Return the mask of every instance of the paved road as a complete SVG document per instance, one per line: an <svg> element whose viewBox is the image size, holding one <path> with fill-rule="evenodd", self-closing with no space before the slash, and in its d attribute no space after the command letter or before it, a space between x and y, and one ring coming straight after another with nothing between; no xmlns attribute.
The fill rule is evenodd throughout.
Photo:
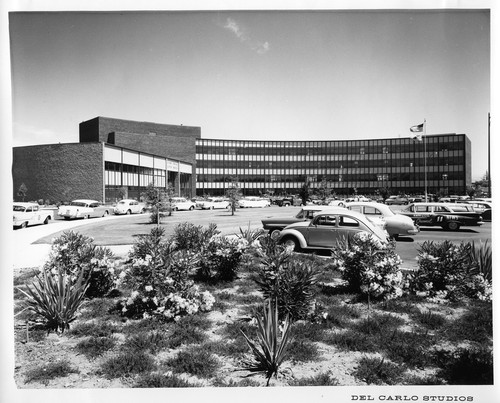
<svg viewBox="0 0 500 403"><path fill-rule="evenodd" d="M12 232L12 251L14 255L14 268L34 267L43 264L49 253L51 240L65 230L77 228L80 233L93 237L96 244L110 247L114 253L120 256L125 256L137 235L149 233L152 226L149 222L148 214L128 216L114 216L85 220L76 220L72 221L56 220L47 225L36 226ZM233 215L226 211L216 210L212 211L206 210L184 211L174 212L171 217L167 217L162 221L168 235L177 224L188 221L205 226L214 221L223 235L239 234L239 228L261 228L261 219L267 217L287 217L295 215L301 207L281 207L273 206L268 208L240 209ZM417 248L426 240L440 242L446 239L456 242L483 241L491 238L491 223L486 223L480 227L463 227L458 231L445 231L440 228L424 227L416 237L401 237L396 243L396 251L404 261L404 267L416 267Z"/></svg>

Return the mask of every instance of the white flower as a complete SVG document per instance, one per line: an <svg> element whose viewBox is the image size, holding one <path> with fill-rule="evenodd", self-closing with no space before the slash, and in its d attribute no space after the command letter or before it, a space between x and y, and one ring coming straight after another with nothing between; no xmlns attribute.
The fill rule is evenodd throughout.
<svg viewBox="0 0 500 403"><path fill-rule="evenodd" d="M145 286L145 291L147 292L151 292L153 289L154 288L150 285L146 285L148 286Z"/></svg>

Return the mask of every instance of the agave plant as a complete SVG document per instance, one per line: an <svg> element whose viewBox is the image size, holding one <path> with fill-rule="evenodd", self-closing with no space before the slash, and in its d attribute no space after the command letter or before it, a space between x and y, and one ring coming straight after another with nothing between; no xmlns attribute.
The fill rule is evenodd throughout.
<svg viewBox="0 0 500 403"><path fill-rule="evenodd" d="M273 304L269 301L267 309L264 308L264 313L263 317L257 317L258 331L257 329L258 342L251 341L244 332L240 329L248 345L252 351L253 357L253 361L245 361L245 369L253 373L265 373L267 380L266 386L269 386L270 379L273 375L277 377L278 371L286 356L286 350L290 341L290 323L288 317L284 320L281 329L278 318L278 307L277 303Z"/></svg>
<svg viewBox="0 0 500 403"><path fill-rule="evenodd" d="M265 232L262 228L252 229L249 221L248 225L247 229L242 229L241 227L239 228L240 232L239 238L242 239L246 240L249 244L251 244L259 239Z"/></svg>
<svg viewBox="0 0 500 403"><path fill-rule="evenodd" d="M26 285L27 292L20 290L27 298L26 302L27 308L36 314L46 319L48 330L62 331L69 329L70 323L76 319L76 313L82 302L88 287L90 277L84 275L84 270L81 270L76 282L72 282L67 274L66 275L60 267L58 272L54 275L49 272L44 270L41 277L38 276L36 282L30 286Z"/></svg>
<svg viewBox="0 0 500 403"><path fill-rule="evenodd" d="M484 278L490 281L492 280L492 262L493 264L492 255L492 249L488 239L483 243L481 240L477 246L473 241L472 246L470 251L471 255L471 259L477 266L478 272L484 276Z"/></svg>

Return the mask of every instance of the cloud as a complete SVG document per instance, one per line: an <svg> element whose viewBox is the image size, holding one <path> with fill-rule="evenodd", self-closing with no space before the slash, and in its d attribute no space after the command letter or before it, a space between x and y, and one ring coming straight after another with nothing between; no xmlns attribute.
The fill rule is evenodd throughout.
<svg viewBox="0 0 500 403"><path fill-rule="evenodd" d="M267 41L262 43L262 42L252 40L245 30L238 23L238 22L231 18L227 18L223 28L228 30L232 32L241 42L247 45L251 49L259 54L263 54L267 53L270 49L270 45Z"/></svg>

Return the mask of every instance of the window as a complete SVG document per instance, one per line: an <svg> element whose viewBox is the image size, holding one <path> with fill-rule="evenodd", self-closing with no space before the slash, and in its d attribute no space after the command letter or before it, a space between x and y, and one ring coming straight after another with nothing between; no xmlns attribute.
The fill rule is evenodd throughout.
<svg viewBox="0 0 500 403"><path fill-rule="evenodd" d="M373 207L365 206L364 214L367 215L382 215L382 213L377 209Z"/></svg>
<svg viewBox="0 0 500 403"><path fill-rule="evenodd" d="M336 218L336 216L332 215L323 215L319 217L317 221L316 220L317 225L324 226L335 226Z"/></svg>
<svg viewBox="0 0 500 403"><path fill-rule="evenodd" d="M415 206L415 212L427 212L428 210L427 206Z"/></svg>
<svg viewBox="0 0 500 403"><path fill-rule="evenodd" d="M341 216L339 222L339 227L359 227L359 222L351 217Z"/></svg>

